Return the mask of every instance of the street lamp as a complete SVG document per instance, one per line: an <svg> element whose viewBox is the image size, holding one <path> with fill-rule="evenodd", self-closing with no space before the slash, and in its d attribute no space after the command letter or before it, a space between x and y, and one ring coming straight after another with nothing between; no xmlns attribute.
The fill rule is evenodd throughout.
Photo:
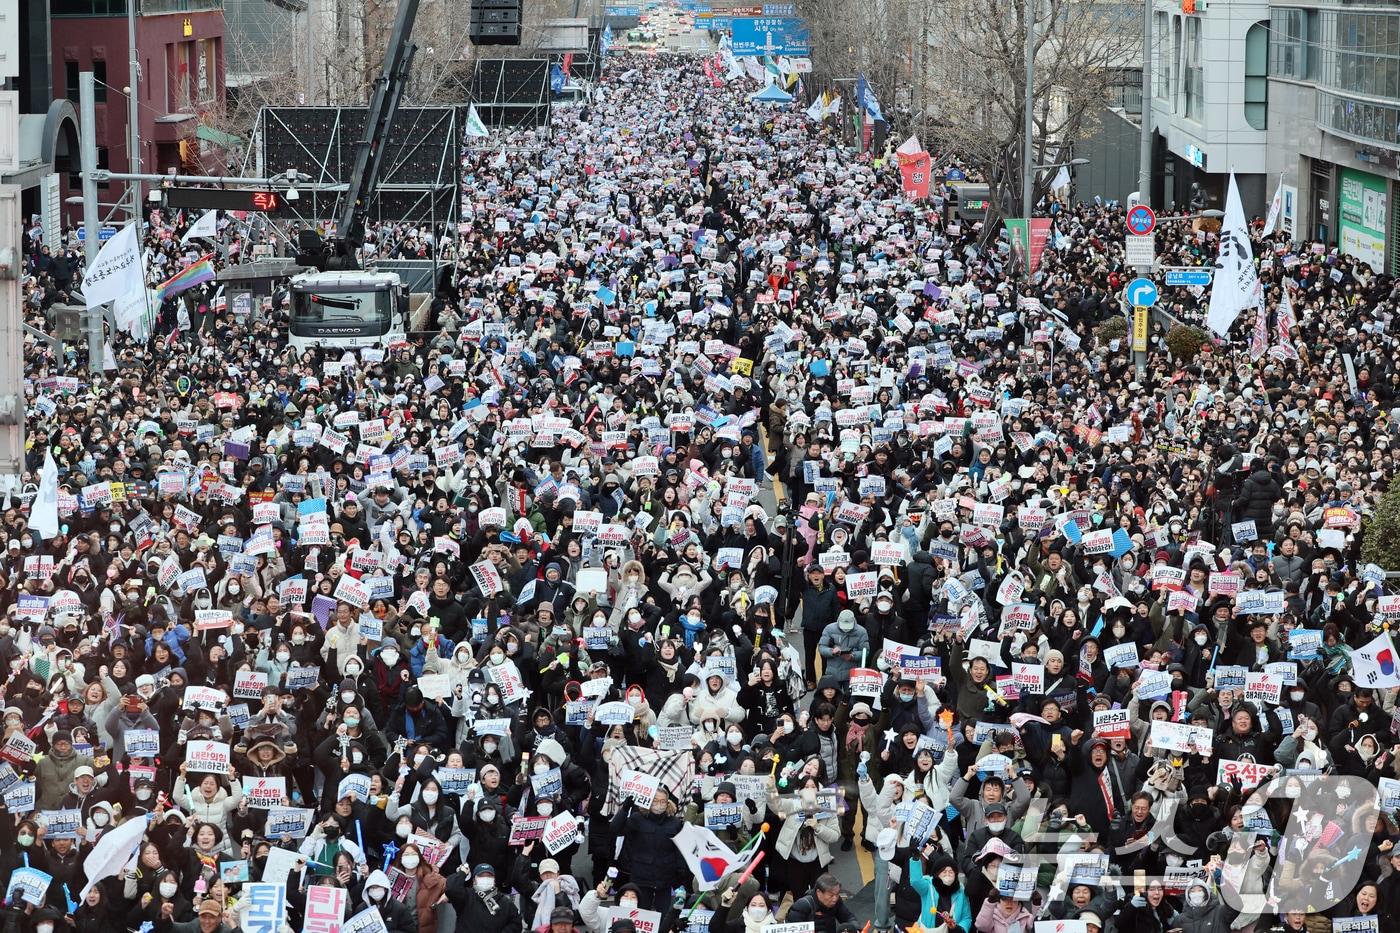
<svg viewBox="0 0 1400 933"><path fill-rule="evenodd" d="M1050 163L1033 166L1035 172L1043 171L1065 167L1076 167L1090 164L1090 159L1081 157L1059 162Z"/></svg>

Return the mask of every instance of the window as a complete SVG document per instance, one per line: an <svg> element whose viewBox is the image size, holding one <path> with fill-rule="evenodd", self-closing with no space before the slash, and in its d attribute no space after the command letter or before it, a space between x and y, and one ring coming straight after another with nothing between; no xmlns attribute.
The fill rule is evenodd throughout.
<svg viewBox="0 0 1400 933"><path fill-rule="evenodd" d="M107 99L107 67L105 61L93 61L94 85L94 99L96 103L105 103Z"/></svg>
<svg viewBox="0 0 1400 933"><path fill-rule="evenodd" d="M1267 64L1269 36L1269 25L1265 22L1259 22L1249 28L1246 35L1245 50L1244 112L1248 125L1257 130L1267 129L1268 89Z"/></svg>
<svg viewBox="0 0 1400 933"><path fill-rule="evenodd" d="M1156 12L1154 16L1154 26L1153 30L1154 44L1153 52L1154 56L1153 67L1154 96L1163 99L1170 99L1171 50L1169 38L1170 18L1166 12Z"/></svg>
<svg viewBox="0 0 1400 933"><path fill-rule="evenodd" d="M1185 58L1183 66L1184 76L1183 88L1185 100L1185 117L1200 122L1203 116L1203 72L1201 56L1201 22L1197 17L1185 17Z"/></svg>
<svg viewBox="0 0 1400 933"><path fill-rule="evenodd" d="M80 99L80 68L78 63L74 61L65 61L65 82L67 99L77 105Z"/></svg>
<svg viewBox="0 0 1400 933"><path fill-rule="evenodd" d="M1274 10L1270 26L1272 37L1270 73L1278 77L1303 79L1307 77L1307 66L1309 34L1306 29L1307 23L1306 11L1299 9L1280 8Z"/></svg>
<svg viewBox="0 0 1400 933"><path fill-rule="evenodd" d="M1180 111L1181 94L1180 75L1182 48L1182 17L1177 16L1173 18L1173 42L1170 63L1171 72L1170 79L1170 85L1172 89L1172 109L1174 113Z"/></svg>
<svg viewBox="0 0 1400 933"><path fill-rule="evenodd" d="M108 147L98 146L97 149L96 167L101 170L110 170L109 151ZM100 189L106 189L110 186L110 182L103 182L99 181L96 186Z"/></svg>

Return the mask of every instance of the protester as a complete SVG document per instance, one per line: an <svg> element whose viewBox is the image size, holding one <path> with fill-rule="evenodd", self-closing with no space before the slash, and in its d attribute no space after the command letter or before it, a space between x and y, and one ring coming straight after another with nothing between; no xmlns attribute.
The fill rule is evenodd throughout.
<svg viewBox="0 0 1400 933"><path fill-rule="evenodd" d="M0 655L6 662L2 875L34 884L32 928L53 908L88 932L107 922L216 933L253 907L251 884L285 877L289 928L305 921L308 886L324 880L349 917L374 908L390 933L434 933L450 910L459 933L748 931L808 920L822 933L861 923L834 872L845 849L879 845L899 922L966 933L1029 928L1036 919L1084 920L1091 929L1263 929L1357 916L1400 928L1397 869L1394 599L1360 552L1400 442L1400 378L1391 359L1396 283L1304 237L1248 232L1272 325L1250 346L1251 310L1228 336L1189 348L1154 324L1141 373L1121 329L1123 208L1047 201L1049 227L1032 275L1021 273L1005 236L951 212L951 170L926 201L904 196L898 157L857 153L832 119L751 100L765 72L722 52L712 57L610 55L591 100L554 111L550 125L469 138L461 149L461 222L454 228L372 223L366 256L437 256L448 270L428 329L388 348L288 350L285 292L240 315L211 282L163 298L154 322L113 332L103 373L83 377L80 349L26 346L27 468L0 519ZM82 282L76 241L38 228L31 244L23 305L31 325ZM143 253L154 285L205 255L182 235L196 218L151 210ZM1212 266L1221 250L1218 224L1163 222L1156 241L1163 263ZM220 268L271 236L267 223L225 215L211 240ZM1163 310L1185 323L1205 319L1212 291L1166 288Z"/></svg>

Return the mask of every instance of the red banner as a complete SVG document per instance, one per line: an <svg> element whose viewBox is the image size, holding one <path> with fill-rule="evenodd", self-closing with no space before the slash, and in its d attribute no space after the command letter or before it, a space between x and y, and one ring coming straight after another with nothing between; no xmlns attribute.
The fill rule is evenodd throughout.
<svg viewBox="0 0 1400 933"><path fill-rule="evenodd" d="M569 52L564 54L561 65L562 72L566 77L570 75L574 52Z"/></svg>
<svg viewBox="0 0 1400 933"><path fill-rule="evenodd" d="M922 152L912 157L900 157L903 194L908 198L918 200L927 199L929 195L931 168L931 158L927 152Z"/></svg>
<svg viewBox="0 0 1400 933"><path fill-rule="evenodd" d="M1038 218L1032 217L1029 222L1030 258L1029 264L1032 275L1038 270L1047 242L1051 225L1051 218Z"/></svg>

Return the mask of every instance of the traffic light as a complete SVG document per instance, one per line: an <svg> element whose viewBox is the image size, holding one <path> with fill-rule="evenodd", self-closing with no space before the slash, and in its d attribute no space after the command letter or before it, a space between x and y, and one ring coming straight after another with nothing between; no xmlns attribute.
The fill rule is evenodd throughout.
<svg viewBox="0 0 1400 933"><path fill-rule="evenodd" d="M470 11L469 40L473 45L519 45L521 41L521 0L471 0Z"/></svg>

